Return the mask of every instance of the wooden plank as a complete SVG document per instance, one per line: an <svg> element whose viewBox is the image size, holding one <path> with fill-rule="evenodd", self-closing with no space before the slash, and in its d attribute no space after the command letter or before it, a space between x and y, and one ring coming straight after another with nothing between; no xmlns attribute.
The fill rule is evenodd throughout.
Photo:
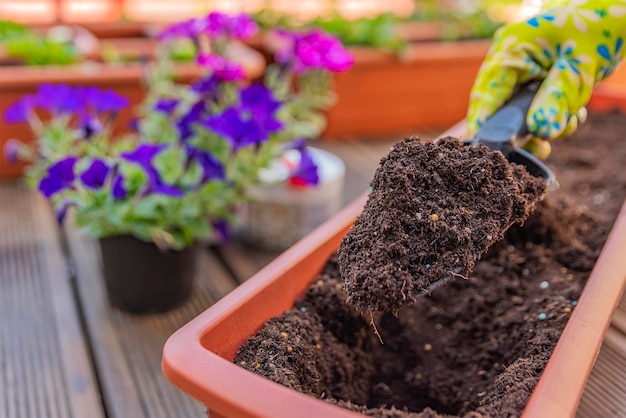
<svg viewBox="0 0 626 418"><path fill-rule="evenodd" d="M613 417L626 417L626 335L614 327L610 327L607 331L603 344L582 397L576 416L578 418Z"/></svg>
<svg viewBox="0 0 626 418"><path fill-rule="evenodd" d="M210 275L212 285L208 290L214 300L218 300L225 295L229 293L237 286L238 282L234 280L232 276L224 274L211 275L211 272L215 271L219 271L224 269L223 265L218 261L218 257L214 254L215 248L210 251L204 251L200 252L198 261L199 263L197 268L200 269Z"/></svg>
<svg viewBox="0 0 626 418"><path fill-rule="evenodd" d="M238 241L233 241L227 245L223 245L215 248L214 250L217 256L228 266L237 282L242 283L251 277L281 253L279 252L266 252L250 246Z"/></svg>
<svg viewBox="0 0 626 418"><path fill-rule="evenodd" d="M368 179L371 179L380 160L380 158L388 153L390 148L398 139L388 140L373 142L369 142L370 146L364 146L361 141L347 141L323 143L318 146L324 149L335 154L343 160L346 165L348 172L352 171L363 176ZM376 151L371 150L376 149Z"/></svg>
<svg viewBox="0 0 626 418"><path fill-rule="evenodd" d="M65 231L77 278L77 286L79 297L82 302L86 322L88 329L88 337L92 347L101 382L101 388L109 415L113 417L131 416L139 418L147 418L143 410L138 392L124 359L124 352L118 340L117 332L108 319L109 311L105 304L100 267L100 261L96 255L96 249L94 245L81 237L77 231L66 227Z"/></svg>
<svg viewBox="0 0 626 418"><path fill-rule="evenodd" d="M35 193L14 182L2 182L0 188L0 315L0 418L33 417L104 417L103 407L99 397L98 387L82 331L70 276L61 246L58 227L48 204Z"/></svg>
<svg viewBox="0 0 626 418"><path fill-rule="evenodd" d="M626 335L626 291L618 306L612 319L611 326L619 330Z"/></svg>
<svg viewBox="0 0 626 418"><path fill-rule="evenodd" d="M183 306L164 313L140 315L127 313L109 306L104 288L98 243L88 239L72 228L65 228L71 253L76 266L79 294L84 303L85 314L89 338L94 348L95 360L101 377L103 394L110 417L117 418L135 417L140 418L201 417L204 413L204 406L179 390L167 381L161 371L162 348L167 338L179 328L204 310L235 287L236 283L230 274L204 245L200 250L192 298Z"/></svg>

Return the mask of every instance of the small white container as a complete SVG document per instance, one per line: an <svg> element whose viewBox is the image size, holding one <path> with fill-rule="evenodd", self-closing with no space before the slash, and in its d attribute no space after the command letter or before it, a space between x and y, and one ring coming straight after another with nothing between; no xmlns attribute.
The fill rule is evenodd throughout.
<svg viewBox="0 0 626 418"><path fill-rule="evenodd" d="M238 216L240 223L238 230L241 237L247 242L269 250L283 250L291 246L337 212L341 208L343 188L345 180L345 165L339 157L324 150L312 147L308 147L311 156L318 168L319 184L309 186L292 186L288 180L290 169L299 163L300 153L296 150L289 150L269 168L260 172L261 185L256 186L250 190L251 201L242 203L239 209Z"/></svg>

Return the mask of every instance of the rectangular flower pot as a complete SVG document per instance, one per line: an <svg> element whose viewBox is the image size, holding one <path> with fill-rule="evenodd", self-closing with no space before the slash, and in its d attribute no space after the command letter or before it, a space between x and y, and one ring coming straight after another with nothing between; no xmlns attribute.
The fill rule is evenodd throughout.
<svg viewBox="0 0 626 418"><path fill-rule="evenodd" d="M327 127L322 138L329 140L356 137L378 137L434 129L443 129L466 117L470 91L479 68L490 46L491 40L468 40L452 42L439 41L412 43L401 57L372 48L350 48L355 57L355 66L346 73L337 74L335 78L335 90L338 98L337 102L327 113Z"/></svg>
<svg viewBox="0 0 626 418"><path fill-rule="evenodd" d="M164 347L162 366L165 375L174 385L206 405L211 416L244 417L287 417L300 416L323 417L356 417L361 415L289 389L250 372L232 362L241 346L262 327L266 321L293 307L295 301L301 297L327 260L338 248L342 238L347 232L362 209L367 197L365 193L336 215L292 247L242 285L172 335ZM626 245L626 204L624 204L574 310L522 414L523 417L557 417L574 416L579 401L614 311L626 284L626 259L622 256ZM608 108L610 102L617 106L626 103L624 97L605 89L593 99ZM464 124L460 123L444 134L458 135L464 133Z"/></svg>

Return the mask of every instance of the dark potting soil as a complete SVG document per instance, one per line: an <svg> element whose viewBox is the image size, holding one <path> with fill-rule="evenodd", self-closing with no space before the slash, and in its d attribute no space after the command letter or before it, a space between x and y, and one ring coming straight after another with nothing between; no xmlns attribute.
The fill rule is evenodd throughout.
<svg viewBox="0 0 626 418"><path fill-rule="evenodd" d="M348 303L363 311L397 312L401 308L416 301L419 297L429 293L434 284L440 284L455 277L464 277L473 270L475 263L492 244L503 239L506 230L514 223L522 224L526 220L545 191L547 185L543 179L531 176L523 166L511 163L500 153L490 152L486 146L466 146L456 138L448 137L438 141L423 143L418 138L409 138L394 145L388 155L383 158L371 182L371 190L364 208L354 226L344 238L339 249L339 267L348 297Z"/></svg>
<svg viewBox="0 0 626 418"><path fill-rule="evenodd" d="M246 369L298 391L368 415L379 417L500 417L520 415L572 311L615 217L626 195L626 171L622 167L626 157L626 117L621 113L592 114L584 126L572 137L553 144L553 152L547 162L555 171L561 187L559 191L549 192L523 226L515 225L482 256L466 279L458 278L398 312L398 317L391 314L362 314L346 303L347 296L338 271L337 256L333 256L294 308L271 320L241 348L235 361Z"/></svg>

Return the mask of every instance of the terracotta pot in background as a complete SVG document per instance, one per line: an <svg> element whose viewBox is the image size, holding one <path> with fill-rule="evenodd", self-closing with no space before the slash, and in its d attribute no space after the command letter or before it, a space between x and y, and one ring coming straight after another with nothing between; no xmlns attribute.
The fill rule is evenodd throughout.
<svg viewBox="0 0 626 418"><path fill-rule="evenodd" d="M621 86L626 87L626 64L620 64L609 77L606 78L600 85Z"/></svg>
<svg viewBox="0 0 626 418"><path fill-rule="evenodd" d="M442 22L435 21L413 22L399 22L397 32L400 37L408 42L439 41L443 38L442 37L444 26Z"/></svg>
<svg viewBox="0 0 626 418"><path fill-rule="evenodd" d="M82 23L80 24L100 39L123 38L128 38L145 37L147 32L146 23L142 22L135 22L126 21L122 22L97 22Z"/></svg>
<svg viewBox="0 0 626 418"><path fill-rule="evenodd" d="M618 109L625 113L626 113L626 71L624 73L624 82L603 82L596 86L594 92L588 105L589 108L600 111L609 111L614 109ZM624 65L624 71L626 68Z"/></svg>
<svg viewBox="0 0 626 418"><path fill-rule="evenodd" d="M444 129L466 116L470 91L479 68L490 46L491 40L442 42L425 42L411 44L403 58L371 48L351 48L356 60L354 67L346 73L337 74L335 80L338 102L327 112L328 126L322 137L328 140L351 137L376 137L413 132L428 129Z"/></svg>
<svg viewBox="0 0 626 418"><path fill-rule="evenodd" d="M301 296L331 255L338 249L339 243L361 211L368 195L364 194L350 205L288 250L254 276L171 336L164 348L162 368L167 378L177 387L206 405L211 417L227 416L248 417L291 417L306 410L307 416L340 417L359 417L360 415L292 390L254 374L232 363L240 347L270 319L293 307L294 302ZM626 246L626 202L618 217L574 310L536 387L522 415L527 418L573 416L598 353L606 330L626 284L626 261L623 256L623 250ZM625 106L625 97L606 90L598 92L597 99L603 101L604 105ZM458 136L464 133L464 124L460 123L443 134Z"/></svg>

